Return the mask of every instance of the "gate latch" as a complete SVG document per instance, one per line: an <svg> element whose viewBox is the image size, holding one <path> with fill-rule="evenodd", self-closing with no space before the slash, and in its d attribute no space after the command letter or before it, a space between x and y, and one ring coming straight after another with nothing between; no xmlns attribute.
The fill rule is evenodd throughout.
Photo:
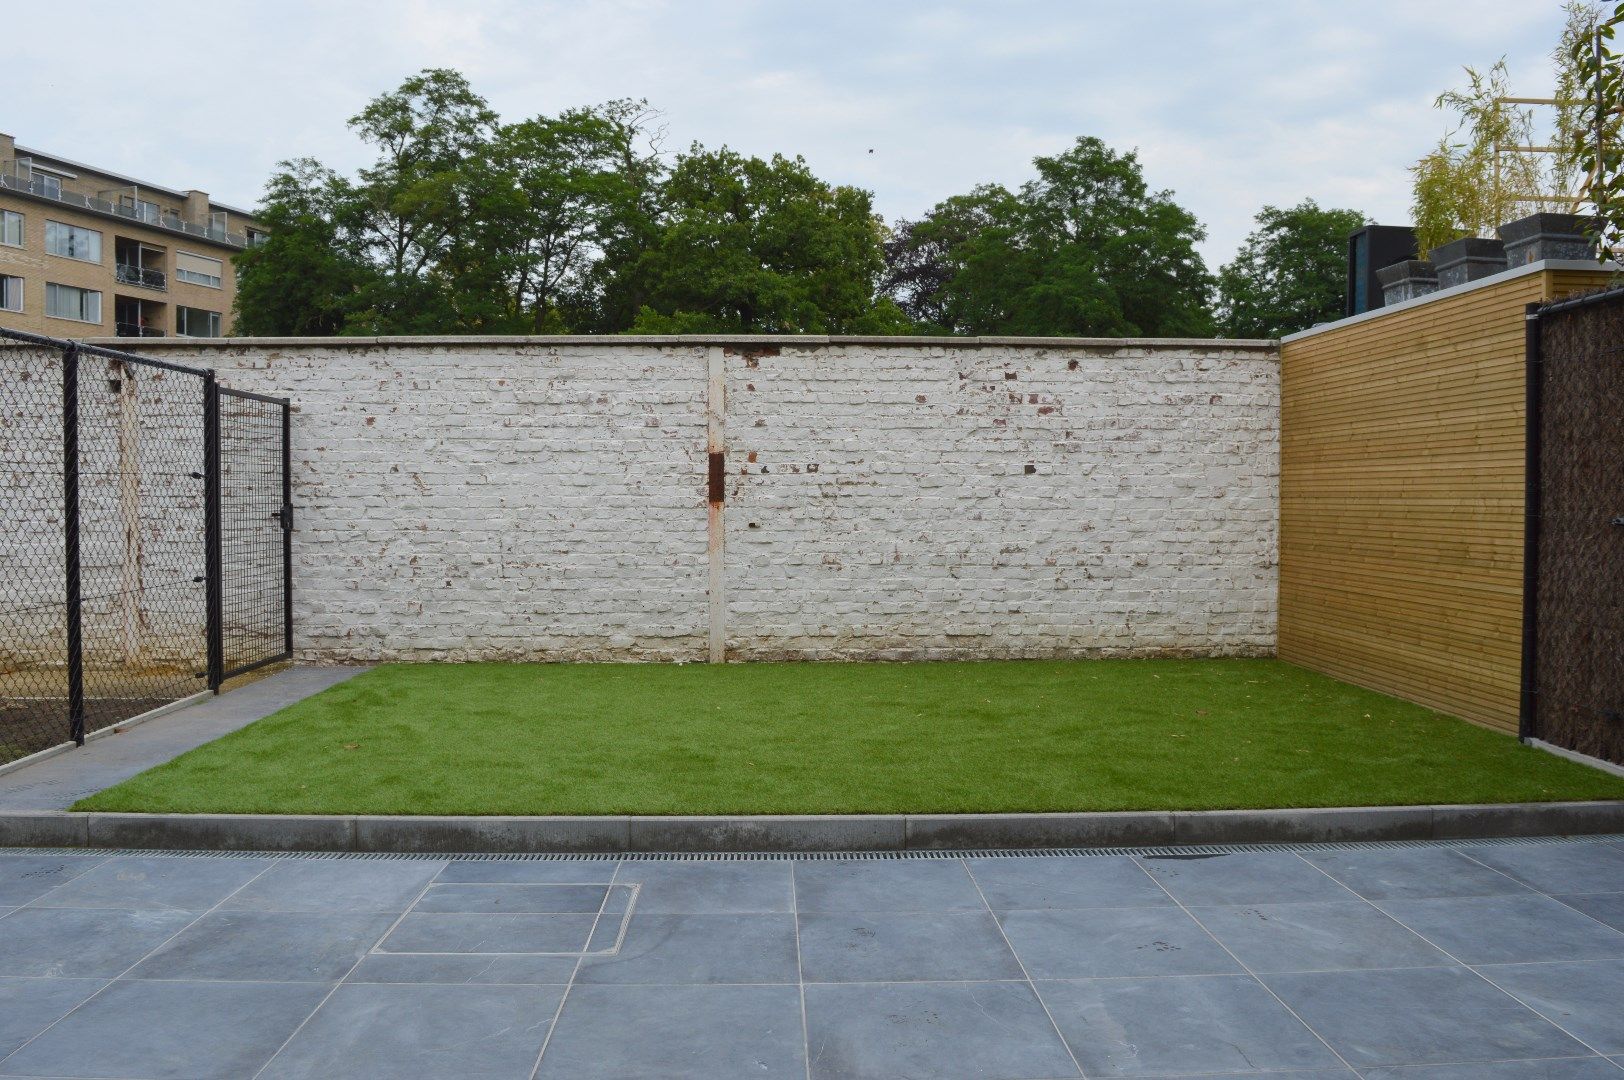
<svg viewBox="0 0 1624 1080"><path fill-rule="evenodd" d="M1610 523L1611 525L1616 526L1624 527L1624 515L1618 515L1613 518Z"/></svg>
<svg viewBox="0 0 1624 1080"><path fill-rule="evenodd" d="M284 531L292 531L293 525L293 508L291 504L284 504L281 509L271 515L278 520L281 527Z"/></svg>

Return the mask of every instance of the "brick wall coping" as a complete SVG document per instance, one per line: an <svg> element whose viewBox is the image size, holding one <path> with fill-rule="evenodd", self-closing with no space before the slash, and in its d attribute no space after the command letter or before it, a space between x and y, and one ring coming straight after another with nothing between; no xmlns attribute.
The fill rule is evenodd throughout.
<svg viewBox="0 0 1624 1080"><path fill-rule="evenodd" d="M111 347L149 349L233 349L263 347L313 347L338 349L388 347L450 348L586 346L620 347L785 346L799 348L834 346L971 348L1004 347L1125 350L1151 348L1182 348L1218 351L1278 352L1278 342L1271 339L1024 337L1003 336L851 336L829 335L606 335L489 336L467 335L195 338L189 337L84 339L91 343Z"/></svg>

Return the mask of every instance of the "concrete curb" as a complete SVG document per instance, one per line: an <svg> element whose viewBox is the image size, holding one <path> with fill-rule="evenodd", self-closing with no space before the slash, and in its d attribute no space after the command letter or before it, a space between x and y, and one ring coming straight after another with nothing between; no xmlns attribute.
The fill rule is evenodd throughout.
<svg viewBox="0 0 1624 1080"><path fill-rule="evenodd" d="M1624 833L1624 800L1558 803L1197 811L1029 814L662 817L519 817L339 816L0 812L0 847L66 847L195 850L332 851L391 853L537 853L964 850L1447 839Z"/></svg>

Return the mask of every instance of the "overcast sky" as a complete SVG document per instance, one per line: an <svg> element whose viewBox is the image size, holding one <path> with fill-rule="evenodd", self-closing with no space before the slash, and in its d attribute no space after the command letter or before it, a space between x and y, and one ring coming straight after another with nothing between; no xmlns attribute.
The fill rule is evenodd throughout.
<svg viewBox="0 0 1624 1080"><path fill-rule="evenodd" d="M989 180L1015 186L1029 175L1032 156L1057 152L1084 133L1139 152L1151 186L1170 189L1210 230L1203 252L1212 268L1231 257L1260 205L1301 201L1357 208L1386 224L1406 221L1407 167L1447 129L1431 99L1459 81L1459 67L1508 57L1518 95L1546 95L1561 12L1557 0L1254 0L1243 2L1084 0L748 2L744 0L310 0L110 3L7 4L8 75L0 128L27 145L171 187L204 189L227 204L252 205L277 159L308 154L347 172L367 158L344 124L370 98L427 65L458 67L508 120L619 97L644 97L665 111L673 149L695 140L761 155L800 153L822 178L869 188L886 220L915 216L940 199Z"/></svg>

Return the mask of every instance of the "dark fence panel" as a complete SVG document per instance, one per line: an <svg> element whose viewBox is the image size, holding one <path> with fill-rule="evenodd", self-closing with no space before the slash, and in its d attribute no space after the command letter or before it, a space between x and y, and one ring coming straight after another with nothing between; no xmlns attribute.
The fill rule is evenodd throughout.
<svg viewBox="0 0 1624 1080"><path fill-rule="evenodd" d="M1537 456L1535 571L1531 579L1535 610L1530 734L1553 744L1624 764L1624 289L1607 293L1547 306L1538 316L1532 444Z"/></svg>
<svg viewBox="0 0 1624 1080"><path fill-rule="evenodd" d="M219 400L212 373L123 353L0 329L0 764L67 742L206 689L218 689L220 668L209 661L221 653L227 629L211 615L211 596L226 595L219 548L222 506L211 516L210 490L228 470L220 461L222 447L209 419ZM236 625L286 624L285 584L273 601L257 589L232 593ZM241 459L265 452L252 443L266 434L255 427L235 430L232 454ZM278 429L269 448L281 461L286 429ZM286 635L279 632L276 648L259 654L284 659ZM279 582L286 566L279 550L276 565ZM286 408L266 399L264 409Z"/></svg>

